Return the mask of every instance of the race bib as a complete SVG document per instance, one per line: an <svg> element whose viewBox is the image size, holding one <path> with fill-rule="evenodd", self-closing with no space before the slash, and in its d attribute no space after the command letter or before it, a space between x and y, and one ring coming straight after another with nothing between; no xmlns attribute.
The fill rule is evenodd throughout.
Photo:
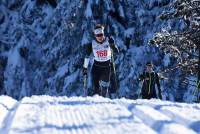
<svg viewBox="0 0 200 134"><path fill-rule="evenodd" d="M95 41L92 42L92 45L94 57L95 60L100 62L107 61L111 59L111 49L107 40L105 41L103 41L105 42L101 44Z"/></svg>
<svg viewBox="0 0 200 134"><path fill-rule="evenodd" d="M106 53L108 53L107 50L100 50L95 52L97 53L97 56L101 58L102 57L103 58L107 57L108 54Z"/></svg>

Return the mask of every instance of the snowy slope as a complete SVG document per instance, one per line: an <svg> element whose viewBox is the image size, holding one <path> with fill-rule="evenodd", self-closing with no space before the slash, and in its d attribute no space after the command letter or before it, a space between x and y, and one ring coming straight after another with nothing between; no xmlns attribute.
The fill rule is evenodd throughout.
<svg viewBox="0 0 200 134"><path fill-rule="evenodd" d="M82 97L71 97L73 98L63 97L39 96L25 97L20 101L16 101L9 97L5 96L0 96L0 134L71 134L140 134L154 134L158 133L165 134L195 134L200 133L200 104L194 104L176 103L151 99L153 100L133 100L121 99L111 100L97 96L84 98Z"/></svg>
<svg viewBox="0 0 200 134"><path fill-rule="evenodd" d="M158 48L147 45L149 39L151 39L155 33L166 29L171 31L184 29L185 22L177 20L172 20L160 21L159 16L167 7L166 5L171 3L171 0L0 0L0 94L5 94L19 100L25 96L49 94L50 95L56 95L77 96L82 94L83 78L82 73L83 59L85 55L82 53L84 44L91 42L94 37L92 32L94 27L97 23L101 23L105 25L105 34L113 36L121 52L115 57L116 65L116 72L119 82L119 94L124 97L136 99L140 91L138 77L143 71L147 61L151 61L154 63L156 72L161 72L166 68L173 68L175 62L170 55L163 57ZM170 79L161 81L162 89L167 99L174 101L182 101L191 102L190 96L193 96L194 87L180 86L183 80L179 71L163 74ZM57 1L57 7L51 6L50 2L46 1ZM93 84L88 84L90 90ZM196 75L193 79L196 81Z"/></svg>

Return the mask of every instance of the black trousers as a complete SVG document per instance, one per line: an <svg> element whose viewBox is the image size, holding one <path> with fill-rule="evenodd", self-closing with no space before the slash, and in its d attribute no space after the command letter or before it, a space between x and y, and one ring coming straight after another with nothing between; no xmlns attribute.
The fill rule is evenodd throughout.
<svg viewBox="0 0 200 134"><path fill-rule="evenodd" d="M111 69L110 62L107 63L102 65L103 64L99 64L95 62L94 63L92 68L92 72L93 88L94 90L93 95L96 94L100 95L105 96L105 91L108 89L102 89L101 89L99 82L102 81L108 83L110 85ZM102 91L102 90L103 90L103 94Z"/></svg>
<svg viewBox="0 0 200 134"><path fill-rule="evenodd" d="M157 98L157 95L155 94L149 94L145 93L147 94L142 94L142 99L146 99Z"/></svg>
<svg viewBox="0 0 200 134"><path fill-rule="evenodd" d="M144 86L146 85L143 85L141 95L142 95L142 99L146 99L157 98L156 89L155 90L155 85L152 85L150 89L149 89L148 85Z"/></svg>

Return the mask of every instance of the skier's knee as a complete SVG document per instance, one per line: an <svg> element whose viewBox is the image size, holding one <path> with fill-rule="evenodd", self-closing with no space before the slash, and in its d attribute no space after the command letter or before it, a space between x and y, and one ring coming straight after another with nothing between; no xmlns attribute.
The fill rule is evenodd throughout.
<svg viewBox="0 0 200 134"><path fill-rule="evenodd" d="M105 89L109 88L110 83L108 82L106 82L101 80L100 79L99 84L101 88L107 88Z"/></svg>
<svg viewBox="0 0 200 134"><path fill-rule="evenodd" d="M109 96L109 91L108 91L110 83L109 82L101 81L103 80L99 81L99 85L101 90L101 94L100 95L104 97Z"/></svg>

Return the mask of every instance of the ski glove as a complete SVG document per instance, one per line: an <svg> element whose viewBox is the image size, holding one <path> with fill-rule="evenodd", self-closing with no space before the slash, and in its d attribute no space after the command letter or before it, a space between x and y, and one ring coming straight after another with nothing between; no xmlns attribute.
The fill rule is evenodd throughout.
<svg viewBox="0 0 200 134"><path fill-rule="evenodd" d="M87 68L83 68L83 75L87 75Z"/></svg>
<svg viewBox="0 0 200 134"><path fill-rule="evenodd" d="M109 44L114 44L115 43L113 38L110 36L109 39Z"/></svg>

